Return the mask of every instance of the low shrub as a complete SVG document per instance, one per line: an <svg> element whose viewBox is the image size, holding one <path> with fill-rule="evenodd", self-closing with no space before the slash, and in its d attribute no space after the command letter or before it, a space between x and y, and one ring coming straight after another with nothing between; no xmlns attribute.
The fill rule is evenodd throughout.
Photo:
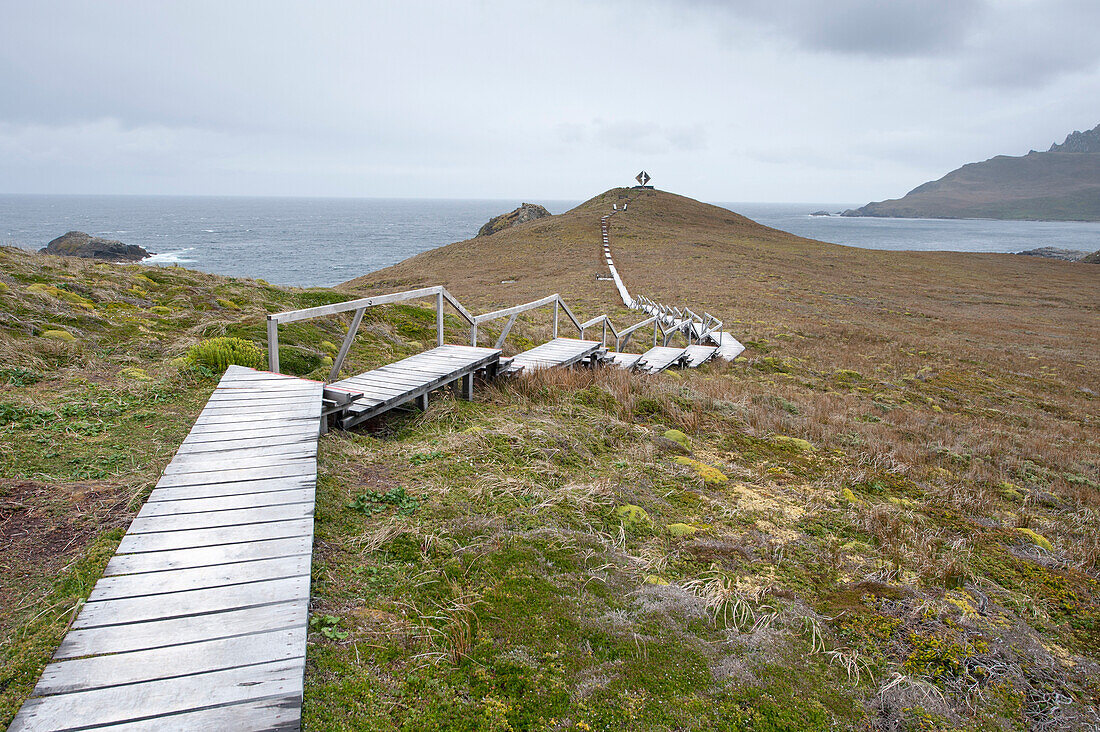
<svg viewBox="0 0 1100 732"><path fill-rule="evenodd" d="M192 365L206 368L220 375L231 365L238 365L253 368L261 368L264 363L264 351L255 342L233 337L218 337L203 341L191 347L187 354L187 360Z"/></svg>

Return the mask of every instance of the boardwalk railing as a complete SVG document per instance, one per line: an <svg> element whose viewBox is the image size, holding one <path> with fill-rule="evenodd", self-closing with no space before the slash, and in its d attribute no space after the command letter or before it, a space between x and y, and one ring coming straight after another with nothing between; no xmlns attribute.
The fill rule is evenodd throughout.
<svg viewBox="0 0 1100 732"><path fill-rule="evenodd" d="M659 336L665 336L666 332L656 316L652 316L620 331L616 329L608 316L602 315L581 324L581 338L584 338L584 331L598 325L602 325L602 334L601 339L602 343L606 348L608 332L615 337L616 349L617 353L625 348L634 332L648 325L653 325L653 344L657 344Z"/></svg>
<svg viewBox="0 0 1100 732"><path fill-rule="evenodd" d="M286 323L354 311L351 323L333 364L328 381L335 381L352 345L367 308L376 306L432 297L436 300L437 345L442 346L444 342L444 302L449 303L471 327L472 338L476 338L476 318L470 313L441 285L419 289L358 299L327 305L267 315L269 371L279 374L278 325Z"/></svg>
<svg viewBox="0 0 1100 732"><path fill-rule="evenodd" d="M559 328L559 310L563 311L583 337L583 328L581 322L566 304L559 294L555 293L538 300L515 306L490 312L473 318L471 330L471 346L477 346L478 328L483 323L504 317L509 318L498 338L494 347L500 349L503 345L506 338L520 313L553 304L553 337L557 339Z"/></svg>
<svg viewBox="0 0 1100 732"><path fill-rule="evenodd" d="M520 313L553 305L553 337L558 337L560 312L564 312L583 338L584 326L558 293L531 302L474 316L442 285L369 297L333 304L267 315L269 370L279 374L278 325L353 311L352 320L330 371L328 382L336 380L354 340L367 308L412 300L435 297L436 303L437 346L444 346L444 303L449 303L470 327L470 346L477 346L479 327L486 322L505 317L509 318L494 347L500 349ZM652 318L622 333L627 334L635 328L653 322Z"/></svg>

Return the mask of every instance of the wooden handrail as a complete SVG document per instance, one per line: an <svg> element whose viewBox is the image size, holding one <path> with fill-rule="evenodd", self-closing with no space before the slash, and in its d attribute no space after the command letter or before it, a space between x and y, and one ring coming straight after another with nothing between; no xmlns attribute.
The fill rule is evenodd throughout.
<svg viewBox="0 0 1100 732"><path fill-rule="evenodd" d="M350 324L329 374L329 381L335 380L352 345L367 308L434 296L436 300L437 345L444 345L444 325L443 312L444 302L448 302L471 327L476 330L475 318L442 285L424 288L357 299L315 307L269 314L267 320L268 350L268 364L270 372L279 373L278 326L282 324L354 311Z"/></svg>

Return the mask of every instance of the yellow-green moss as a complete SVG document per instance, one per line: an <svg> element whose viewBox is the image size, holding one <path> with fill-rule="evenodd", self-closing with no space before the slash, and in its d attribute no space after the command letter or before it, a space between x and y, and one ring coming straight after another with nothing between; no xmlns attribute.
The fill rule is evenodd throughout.
<svg viewBox="0 0 1100 732"><path fill-rule="evenodd" d="M58 329L42 330L41 337L52 340L71 342L76 340L75 336L67 331Z"/></svg>
<svg viewBox="0 0 1100 732"><path fill-rule="evenodd" d="M235 310L240 310L240 306L233 301L228 299L220 298L216 299L216 303L223 308Z"/></svg>
<svg viewBox="0 0 1100 732"><path fill-rule="evenodd" d="M166 306L158 305L149 308L150 312L159 315L167 315L172 312L171 308Z"/></svg>
<svg viewBox="0 0 1100 732"><path fill-rule="evenodd" d="M1013 502L1021 502L1024 498L1024 493L1018 485L1008 481L1003 481L998 484L997 488L1000 496L1006 500Z"/></svg>
<svg viewBox="0 0 1100 732"><path fill-rule="evenodd" d="M855 505L863 505L864 502L856 496L850 488L844 488L841 492L841 496L847 503Z"/></svg>
<svg viewBox="0 0 1100 732"><path fill-rule="evenodd" d="M7 284L0 282L0 294L6 294L11 291Z"/></svg>
<svg viewBox="0 0 1100 732"><path fill-rule="evenodd" d="M1049 552L1053 552L1053 547L1051 543L1047 538L1028 528L1023 527L1019 527L1014 530L1028 539L1033 544Z"/></svg>
<svg viewBox="0 0 1100 732"><path fill-rule="evenodd" d="M839 380L843 382L852 382L863 381L863 376L859 372L847 369L841 369L834 372L834 376Z"/></svg>
<svg viewBox="0 0 1100 732"><path fill-rule="evenodd" d="M697 529L692 525L684 523L673 523L665 525L670 535L677 538L690 536L696 533Z"/></svg>
<svg viewBox="0 0 1100 732"><path fill-rule="evenodd" d="M690 467L703 479L705 483L714 485L724 483L728 481L728 477L718 469L694 459L684 456L678 456L673 459L678 463Z"/></svg>
<svg viewBox="0 0 1100 732"><path fill-rule="evenodd" d="M663 436L668 439L675 441L689 451L691 448L691 440L686 434L679 430L675 429L669 429L664 432Z"/></svg>
<svg viewBox="0 0 1100 732"><path fill-rule="evenodd" d="M635 530L649 528L652 526L652 522L647 512L639 506L632 504L625 504L615 508L612 512L612 518L616 521L620 522L627 530Z"/></svg>
<svg viewBox="0 0 1100 732"><path fill-rule="evenodd" d="M776 435L771 439L781 445L787 446L803 452L810 452L816 450L811 443L804 439L781 435Z"/></svg>
<svg viewBox="0 0 1100 732"><path fill-rule="evenodd" d="M27 286L27 291L32 293L46 296L65 301L83 308L93 308L93 302L77 294L54 286L41 283L35 283Z"/></svg>
<svg viewBox="0 0 1100 732"><path fill-rule="evenodd" d="M644 579L644 584L653 585L666 586L670 584L668 580L660 576L650 574L652 575L647 575Z"/></svg>
<svg viewBox="0 0 1100 732"><path fill-rule="evenodd" d="M143 369L135 367L128 367L123 369L119 372L119 376L126 379L141 381L146 381L151 380L152 377Z"/></svg>

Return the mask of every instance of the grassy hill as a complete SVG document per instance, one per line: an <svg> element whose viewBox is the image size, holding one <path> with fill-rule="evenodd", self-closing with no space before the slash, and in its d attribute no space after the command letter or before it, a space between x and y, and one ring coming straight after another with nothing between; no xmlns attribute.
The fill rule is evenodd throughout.
<svg viewBox="0 0 1100 732"><path fill-rule="evenodd" d="M613 253L631 291L711 310L750 348L738 363L644 378L611 371L552 373L480 389L473 403L437 398L426 412L393 416L372 429L326 436L321 445L312 593L318 628L309 637L305 716L308 729L620 730L625 729L914 729L1078 728L1096 723L1100 700L1100 408L1100 354L1095 346L1100 283L1087 265L1004 255L880 252L823 244L762 227L733 213L664 192L616 188L564 214L441 248L331 290L296 290L174 269L102 265L0 249L0 458L1 474L0 724L14 715L133 516L213 387L215 373L185 358L191 344L225 334L262 342L264 314L378 291L441 283L477 312L559 291L586 317L608 311L624 326L638 317L616 304L613 284L594 279L602 267L598 220L615 201L630 208L612 218ZM398 306L373 313L348 369L364 368L422 349L435 337L430 310ZM286 330L283 360L299 373L320 375L342 332L336 319ZM548 313L520 320L506 350L519 350L548 334Z"/></svg>
<svg viewBox="0 0 1100 732"><path fill-rule="evenodd" d="M843 214L849 216L932 218L973 218L1090 221L1100 220L1100 153L1033 152L1021 157L998 156L982 162L966 164L938 180L922 184L901 198L871 203Z"/></svg>

